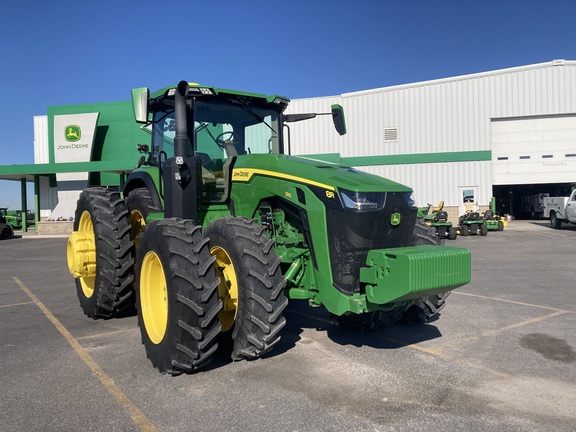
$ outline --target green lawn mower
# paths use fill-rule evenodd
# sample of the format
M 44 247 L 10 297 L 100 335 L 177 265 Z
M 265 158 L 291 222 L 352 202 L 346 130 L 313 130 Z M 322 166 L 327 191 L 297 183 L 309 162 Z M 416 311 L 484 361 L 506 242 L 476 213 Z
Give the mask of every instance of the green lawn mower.
M 483 218 L 484 223 L 488 231 L 504 231 L 504 223 L 501 217 L 493 210 L 490 209 L 485 211 Z
M 448 221 L 448 216 L 446 211 L 443 211 L 444 201 L 441 201 L 438 206 L 433 208 L 431 204 L 428 203 L 426 207 L 418 207 L 418 218 L 422 219 L 428 226 L 435 228 L 436 235 L 441 238 L 447 238 L 451 240 L 455 240 L 457 236 L 457 228 L 452 226 L 452 223 Z
M 484 212 L 483 219 L 486 226 L 487 230 L 492 231 L 503 231 L 506 224 L 505 218 L 499 215 L 496 209 L 496 205 L 495 198 L 491 198 L 490 208 Z
M 480 217 L 480 213 L 476 211 L 472 211 L 468 210 L 464 215 L 460 216 L 459 221 L 460 228 L 459 229 L 459 234 L 462 236 L 474 235 L 479 234 L 482 236 L 487 236 L 488 230 L 484 220 Z

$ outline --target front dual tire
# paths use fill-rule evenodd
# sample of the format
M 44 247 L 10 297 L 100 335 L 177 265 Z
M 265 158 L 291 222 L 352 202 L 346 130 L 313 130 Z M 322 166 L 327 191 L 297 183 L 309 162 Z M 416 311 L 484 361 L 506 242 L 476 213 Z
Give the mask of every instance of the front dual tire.
M 177 374 L 191 372 L 206 365 L 217 348 L 217 339 L 221 326 L 218 316 L 221 305 L 217 290 L 219 281 L 214 272 L 213 265 L 215 259 L 210 254 L 208 240 L 202 235 L 201 228 L 189 220 L 163 219 L 149 223 L 141 236 L 138 251 L 139 260 L 136 267 L 136 283 L 138 322 L 147 355 L 153 365 L 162 373 Z
M 282 275 L 280 267 L 281 261 L 274 249 L 274 240 L 267 236 L 264 228 L 254 220 L 238 217 L 224 217 L 213 221 L 206 229 L 205 234 L 210 240 L 211 253 L 216 258 L 215 269 L 220 279 L 219 293 L 223 306 L 219 316 L 224 330 L 219 341 L 226 347 L 231 346 L 231 356 L 233 360 L 253 359 L 269 352 L 280 339 L 280 331 L 285 325 L 283 311 L 288 302 L 284 294 L 286 280 Z
M 231 347 L 232 360 L 254 359 L 270 351 L 280 339 L 280 331 L 285 325 L 283 311 L 288 303 L 283 291 L 287 283 L 280 270 L 281 260 L 273 249 L 274 242 L 255 221 L 243 218 L 228 217 L 214 220 L 202 235 L 201 227 L 188 220 L 163 219 L 150 222 L 139 238 L 136 284 L 138 321 L 147 356 L 160 372 L 174 374 L 191 372 L 206 365 L 220 344 Z

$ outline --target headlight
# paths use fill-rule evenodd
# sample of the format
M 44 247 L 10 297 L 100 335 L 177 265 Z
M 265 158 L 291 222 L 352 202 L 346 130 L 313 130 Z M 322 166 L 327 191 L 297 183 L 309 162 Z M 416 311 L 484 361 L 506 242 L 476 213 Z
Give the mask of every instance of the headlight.
M 372 210 L 381 208 L 384 206 L 386 199 L 386 192 L 359 192 L 340 189 L 339 191 L 342 202 L 345 207 L 349 209 L 360 210 Z

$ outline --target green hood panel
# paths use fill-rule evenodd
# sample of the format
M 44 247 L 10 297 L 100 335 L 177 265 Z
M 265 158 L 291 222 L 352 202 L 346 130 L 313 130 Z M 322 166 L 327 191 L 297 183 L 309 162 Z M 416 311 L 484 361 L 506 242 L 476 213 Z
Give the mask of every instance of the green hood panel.
M 280 178 L 333 190 L 340 188 L 356 191 L 373 192 L 412 192 L 411 188 L 375 175 L 360 171 L 350 167 L 307 158 L 275 154 L 242 155 L 237 158 L 232 175 L 232 181 L 249 181 L 253 176 L 258 175 Z

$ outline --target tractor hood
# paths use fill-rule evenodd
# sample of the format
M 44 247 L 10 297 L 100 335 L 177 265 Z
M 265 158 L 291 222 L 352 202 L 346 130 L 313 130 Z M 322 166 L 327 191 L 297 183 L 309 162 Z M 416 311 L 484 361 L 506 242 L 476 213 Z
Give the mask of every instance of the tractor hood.
M 232 181 L 248 181 L 253 177 L 258 175 L 289 180 L 300 183 L 320 187 L 331 190 L 340 189 L 361 192 L 412 192 L 411 188 L 375 175 L 360 171 L 350 167 L 302 157 L 274 154 L 243 155 L 238 157 L 233 170 Z

